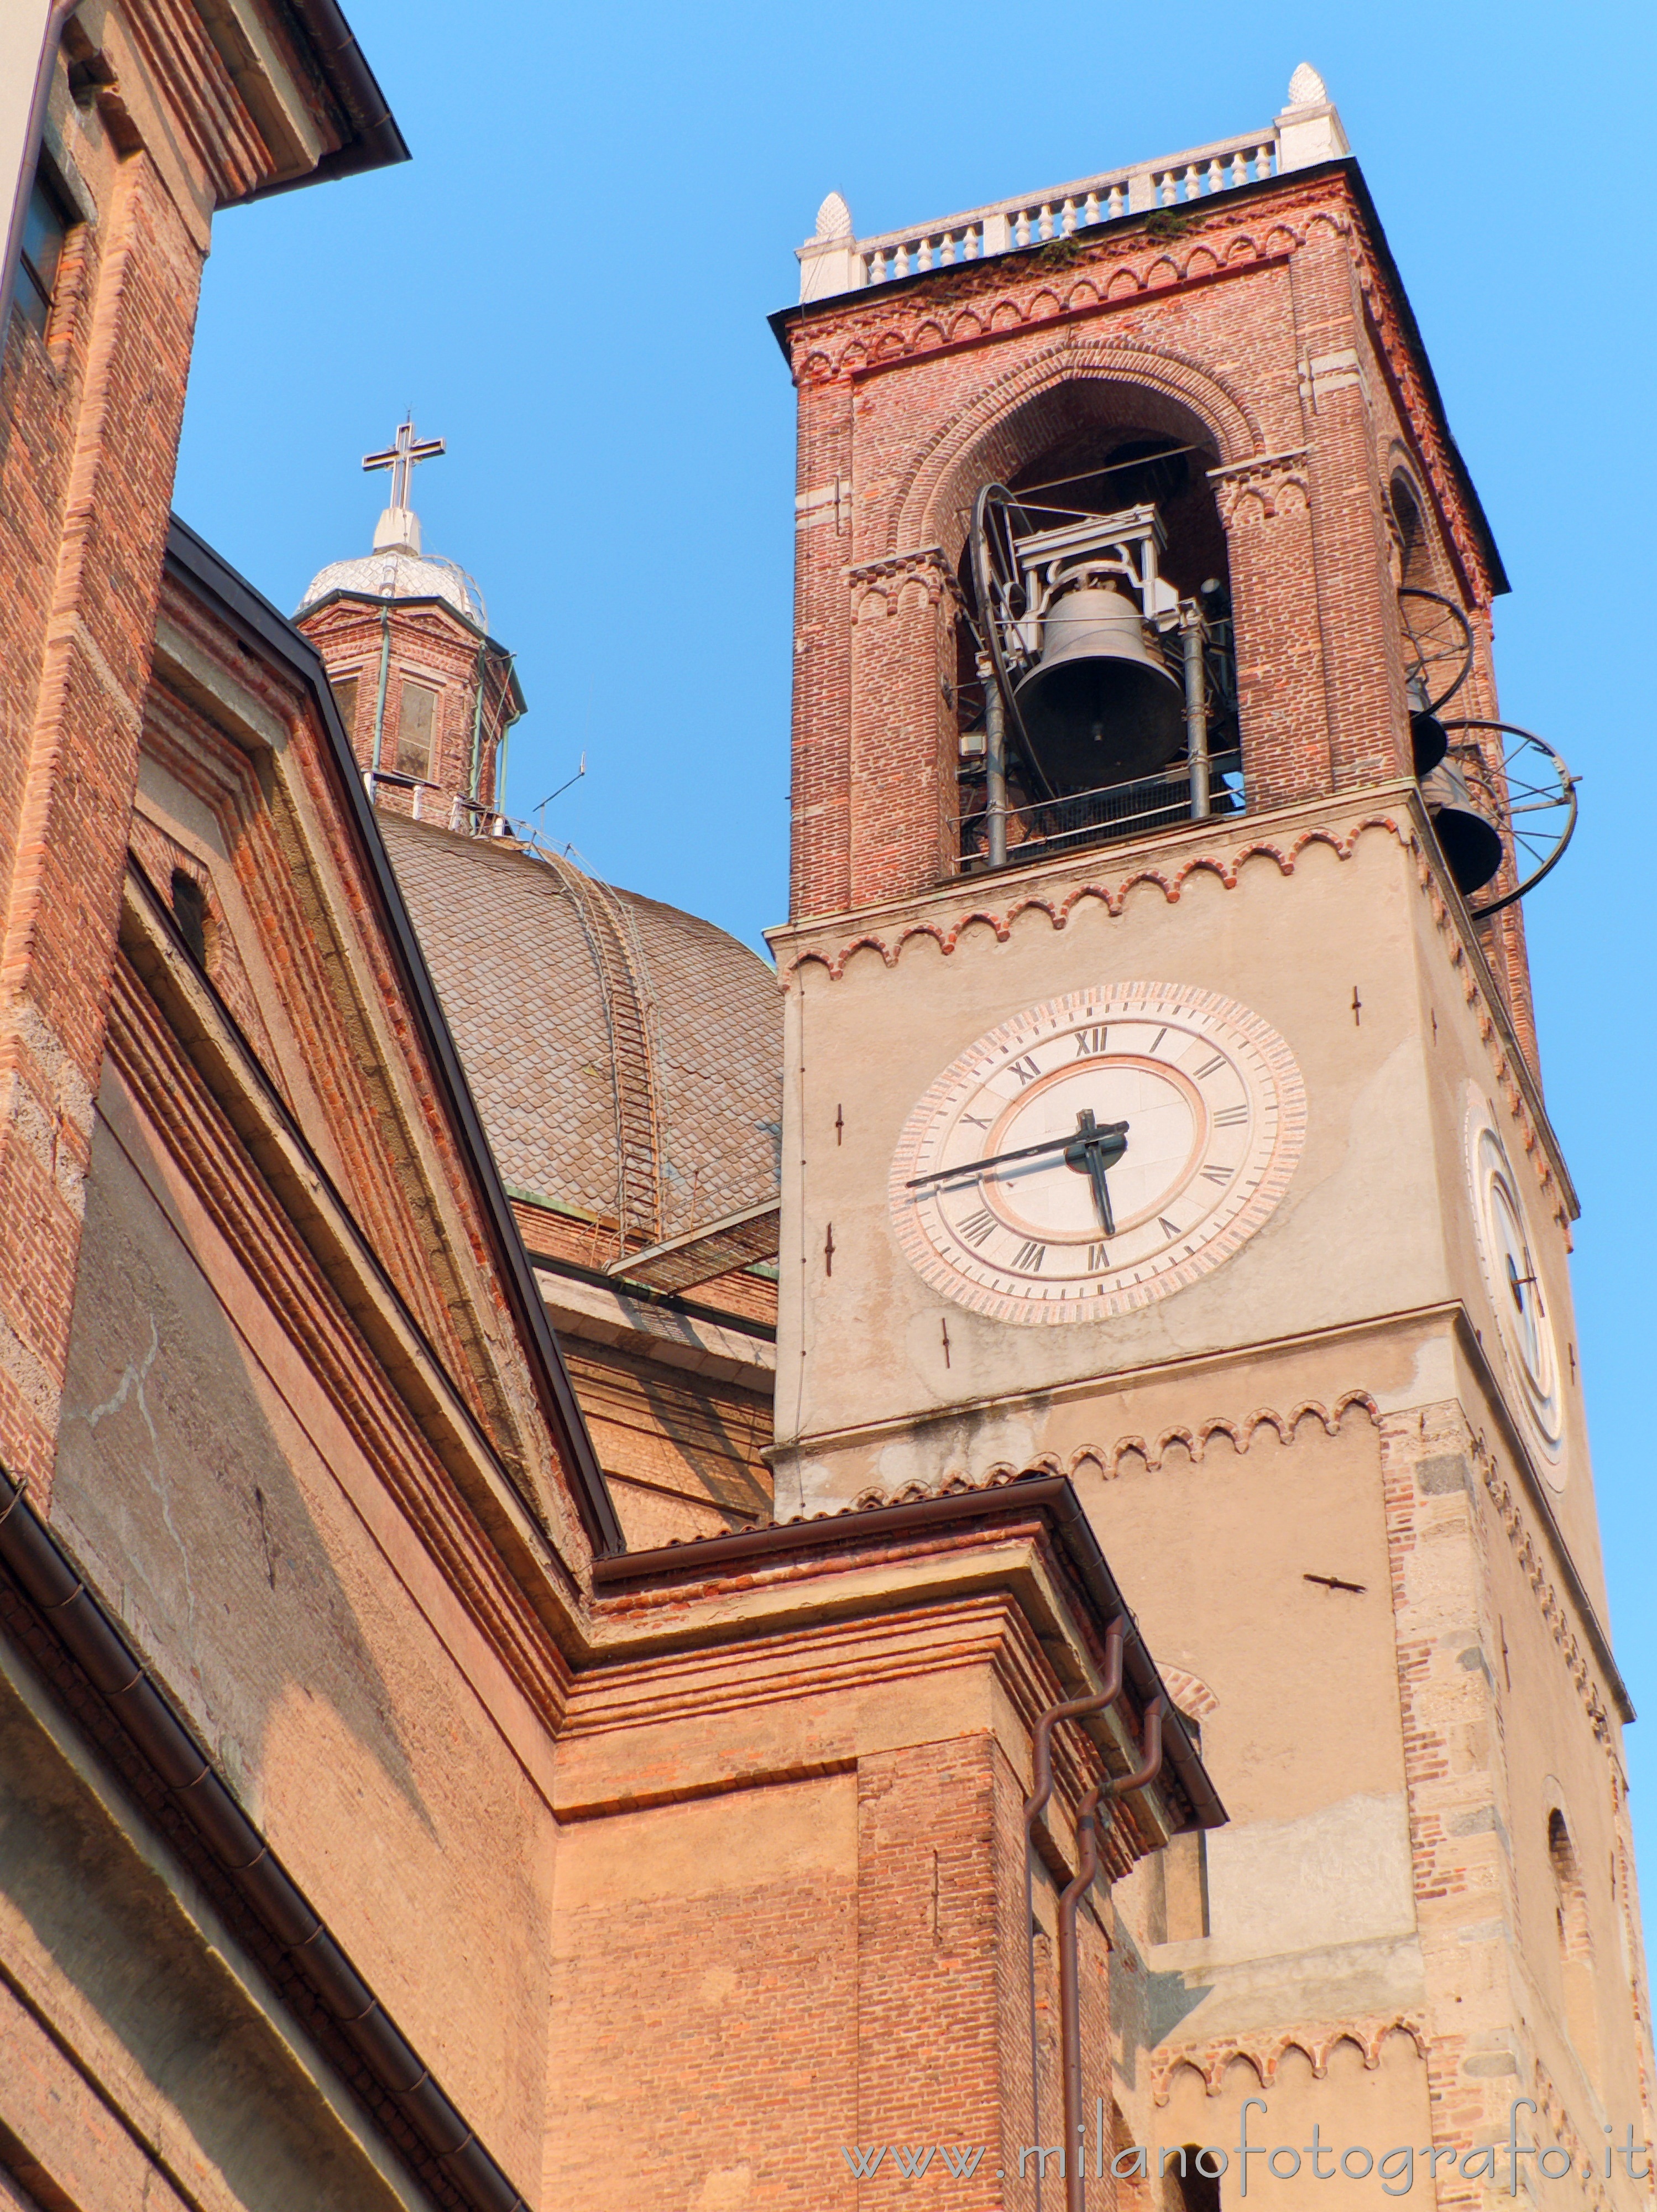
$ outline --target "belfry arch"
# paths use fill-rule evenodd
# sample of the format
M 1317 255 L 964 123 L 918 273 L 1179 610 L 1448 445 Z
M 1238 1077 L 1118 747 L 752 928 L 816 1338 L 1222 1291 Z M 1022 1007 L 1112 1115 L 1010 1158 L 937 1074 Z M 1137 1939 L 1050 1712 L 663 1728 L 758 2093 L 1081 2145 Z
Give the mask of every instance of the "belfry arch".
M 957 610 L 943 685 L 954 713 L 956 803 L 953 842 L 959 866 L 1001 865 L 1008 839 L 1053 847 L 1120 836 L 1195 811 L 1240 811 L 1244 802 L 1237 718 L 1228 542 L 1212 479 L 1223 450 L 1211 422 L 1183 398 L 1138 380 L 1097 374 L 1063 376 L 1028 394 L 960 453 L 939 484 L 933 513 L 938 542 L 954 553 Z M 1063 630 L 1083 633 L 1076 659 L 1023 692 L 1033 705 L 1037 690 L 1062 762 L 1017 707 L 1004 669 L 993 698 L 996 617 L 984 601 L 982 496 L 998 497 L 1001 486 L 1013 502 L 1003 509 L 1023 547 L 1092 532 L 1111 538 L 1110 518 L 1138 517 L 1139 546 L 1098 544 L 1105 562 L 1066 560 L 1047 614 L 1036 629 L 1037 600 L 1023 601 L 1047 653 Z M 1205 666 L 1200 799 L 1193 803 L 1193 738 L 1185 709 L 1182 630 L 1194 622 Z M 1131 573 L 1149 561 L 1166 619 L 1143 623 Z M 1102 617 L 1123 632 L 1104 636 L 1103 659 L 1088 649 L 1088 625 Z M 1011 731 L 1004 750 L 990 717 L 1005 702 Z
M 1220 380 L 1182 357 L 1131 346 L 1097 343 L 1062 345 L 987 385 L 937 429 L 918 456 L 894 508 L 893 548 L 936 544 L 952 564 L 961 557 L 977 485 L 993 477 L 1007 480 L 1035 460 L 1069 428 L 1115 422 L 1210 451 L 1210 466 L 1228 467 L 1263 450 L 1260 431 L 1243 402 Z

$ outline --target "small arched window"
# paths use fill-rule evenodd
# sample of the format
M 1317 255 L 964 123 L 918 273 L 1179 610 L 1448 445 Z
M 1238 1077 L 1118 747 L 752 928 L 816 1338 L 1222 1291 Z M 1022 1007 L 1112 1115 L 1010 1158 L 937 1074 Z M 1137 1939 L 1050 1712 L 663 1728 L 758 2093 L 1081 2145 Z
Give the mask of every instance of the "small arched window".
M 1568 2033 L 1592 2075 L 1597 2065 L 1599 2045 L 1597 1998 L 1593 1972 L 1591 1929 L 1587 1895 L 1578 1858 L 1563 1813 L 1557 1808 L 1549 1814 L 1547 1840 L 1553 1881 L 1556 1924 L 1561 1966 L 1565 2023 Z
M 1587 1961 L 1592 1957 L 1586 1895 L 1575 1853 L 1563 1813 L 1557 1808 L 1550 1814 L 1548 1833 L 1549 1855 L 1554 1877 L 1558 1938 L 1562 1960 Z
M 1221 2193 L 1217 2174 L 1209 2172 L 1199 2163 L 1204 2148 L 1188 2142 L 1165 2154 L 1163 2160 L 1163 2212 L 1221 2212 Z
M 1415 588 L 1432 588 L 1433 569 L 1430 542 L 1419 498 L 1408 475 L 1401 469 L 1393 471 L 1390 489 L 1391 507 L 1399 547 L 1400 584 Z

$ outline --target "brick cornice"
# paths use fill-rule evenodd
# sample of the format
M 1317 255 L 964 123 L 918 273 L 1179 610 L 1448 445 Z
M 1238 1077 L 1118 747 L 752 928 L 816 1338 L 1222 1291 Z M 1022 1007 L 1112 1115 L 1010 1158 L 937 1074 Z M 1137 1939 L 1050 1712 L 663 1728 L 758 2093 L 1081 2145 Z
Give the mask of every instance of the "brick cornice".
M 1092 1679 L 1095 1661 L 1083 1646 L 1057 1563 L 1041 1539 L 1040 1517 L 995 1532 L 929 1536 L 921 1550 L 896 1542 L 856 1545 L 855 1513 L 845 1543 L 815 1571 L 797 1563 L 743 1577 L 696 1576 L 694 1545 L 683 1545 L 685 1585 L 600 1602 L 599 1615 L 621 1638 L 606 1662 L 578 1678 L 561 1743 L 555 1810 L 566 1822 L 853 1769 L 859 1756 L 864 1692 L 984 1669 L 1023 1733 L 1046 1707 Z M 1122 1716 L 1115 1711 L 1087 1719 L 1069 1741 L 1054 1741 L 1060 1793 L 1071 1802 L 1100 1775 L 1132 1762 L 1135 1748 Z M 1111 1879 L 1125 1875 L 1141 1855 L 1166 1840 L 1180 1817 L 1159 1784 L 1114 1822 L 1106 1850 Z M 653 1788 L 645 1778 L 660 1761 L 616 1738 L 640 1730 L 691 1731 L 671 1774 Z M 744 1717 L 769 1716 L 810 1700 L 812 1711 L 780 1739 L 763 1723 L 757 1740 Z M 633 1658 L 625 1647 L 636 1637 L 646 1647 Z
M 1344 2040 L 1360 2053 L 1367 2071 L 1380 2067 L 1381 2045 L 1394 2033 L 1408 2036 L 1424 2061 L 1429 2056 L 1428 2034 L 1423 2022 L 1412 2011 L 1390 2010 L 1335 2022 L 1304 2023 L 1264 2036 L 1229 2036 L 1185 2043 L 1173 2042 L 1159 2045 L 1150 2057 L 1154 2105 L 1163 2108 L 1170 2100 L 1174 2076 L 1184 2069 L 1200 2076 L 1207 2096 L 1217 2097 L 1223 2093 L 1227 2069 L 1239 2059 L 1253 2068 L 1262 2087 L 1271 2088 L 1288 2053 L 1296 2050 L 1309 2062 L 1314 2079 L 1324 2080 L 1335 2047 Z
M 1308 450 L 1303 447 L 1291 451 L 1253 456 L 1209 471 L 1223 525 L 1229 531 L 1245 497 L 1256 501 L 1264 517 L 1275 517 L 1282 507 L 1285 493 L 1294 488 L 1303 507 L 1310 499 Z
M 1486 526 L 1443 427 L 1442 406 L 1367 192 L 1354 163 L 1290 175 L 1164 215 L 1163 218 L 1128 217 L 1065 239 L 811 304 L 788 314 L 787 343 L 796 382 L 800 387 L 862 379 L 916 360 L 1005 342 L 1041 326 L 1069 325 L 1290 262 L 1318 227 L 1343 240 L 1363 297 L 1370 336 L 1401 419 L 1409 428 L 1471 600 L 1482 606 L 1506 583 L 1492 568 Z
M 186 149 L 190 185 L 206 188 L 212 206 L 236 201 L 276 176 L 280 160 L 264 141 L 203 23 L 201 12 L 181 0 L 143 0 L 142 4 L 122 9 L 115 32 L 119 44 L 130 37 L 134 57 L 169 127 L 161 143 L 144 147 L 188 216 L 197 213 L 175 167 L 180 149 Z M 145 102 L 130 97 L 126 111 L 135 120 L 144 119 Z
M 1439 426 L 1437 406 L 1423 377 L 1418 352 L 1405 333 L 1399 297 L 1356 227 L 1346 231 L 1348 248 L 1364 303 L 1369 333 L 1393 399 L 1398 418 L 1412 447 L 1421 473 L 1430 490 L 1460 581 L 1472 608 L 1486 611 L 1496 592 L 1507 586 L 1495 577 L 1460 491 L 1458 466 L 1452 460 Z
M 958 350 L 1020 334 L 1033 325 L 1087 317 L 1280 263 L 1303 244 L 1308 222 L 1327 211 L 1327 181 L 1316 190 L 1282 188 L 1273 204 L 1232 194 L 1191 213 L 1178 230 L 1157 235 L 1140 216 L 1041 246 L 934 273 L 918 283 L 862 290 L 802 309 L 789 334 L 796 380 L 803 386 L 871 373 L 921 355 Z
M 385 1139 L 395 1124 L 382 1074 L 365 1073 L 364 1056 L 352 1048 L 351 1009 L 340 1006 L 337 981 L 350 969 L 313 900 L 307 905 L 301 867 L 293 865 L 303 839 L 283 836 L 288 760 L 279 758 L 270 801 L 261 789 L 255 753 L 237 744 L 179 684 L 185 672 L 158 658 L 158 673 L 145 708 L 144 753 L 202 805 L 220 827 L 224 853 L 234 855 L 236 879 L 268 982 L 288 1027 L 299 1064 L 284 1067 L 281 1054 L 266 1061 L 264 1072 L 292 1106 L 301 1085 L 325 1066 L 331 1108 L 326 1117 L 328 1151 L 346 1180 L 355 1210 L 424 1328 L 469 1391 L 475 1412 L 500 1413 L 476 1330 L 461 1337 L 466 1309 L 452 1246 L 434 1248 L 410 1194 L 418 1186 L 406 1156 L 388 1173 Z M 246 703 L 267 708 L 274 732 L 284 734 L 296 715 L 297 702 L 267 685 Z M 240 964 L 246 950 L 227 927 L 228 947 L 215 959 Z

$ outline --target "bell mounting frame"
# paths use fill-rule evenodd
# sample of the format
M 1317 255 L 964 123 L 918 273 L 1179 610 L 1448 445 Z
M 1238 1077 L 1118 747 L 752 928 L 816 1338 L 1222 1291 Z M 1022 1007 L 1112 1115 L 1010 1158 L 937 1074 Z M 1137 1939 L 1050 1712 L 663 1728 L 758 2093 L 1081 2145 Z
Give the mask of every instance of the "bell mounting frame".
M 970 541 L 972 568 L 980 641 L 991 663 L 990 678 L 999 691 L 1008 729 L 1043 787 L 1044 798 L 1054 797 L 1030 747 L 1017 704 L 1015 678 L 1031 664 L 1024 624 L 1029 613 L 1028 592 L 1017 550 L 1018 537 L 1028 532 L 1029 520 L 1014 495 L 1003 484 L 991 482 L 980 489 L 974 501 Z
M 1434 715 L 1457 694 L 1471 673 L 1475 653 L 1472 629 L 1462 609 L 1442 594 L 1419 586 L 1400 586 L 1397 595 L 1414 711 Z
M 1045 617 L 1054 600 L 1068 587 L 1101 579 L 1127 587 L 1148 625 L 1165 633 L 1178 627 L 1185 611 L 1174 589 L 1159 575 L 1158 557 L 1166 542 L 1155 505 L 1146 504 L 1108 514 L 1041 506 L 1037 511 L 1065 518 L 1045 527 L 1037 524 L 1020 496 L 999 482 L 981 487 L 974 501 L 970 544 L 980 639 L 1002 698 L 1008 729 L 1048 800 L 1056 798 L 1020 714 L 1015 688 L 1040 659 Z
M 1547 741 L 1521 726 L 1491 719 L 1463 718 L 1446 720 L 1442 726 L 1451 737 L 1450 757 L 1456 762 L 1481 811 L 1496 824 L 1509 849 L 1517 880 L 1497 897 L 1468 908 L 1472 919 L 1481 921 L 1521 899 L 1554 869 L 1569 844 L 1578 820 L 1577 779 Z M 1456 738 L 1455 732 L 1490 733 L 1501 738 L 1501 758 L 1493 757 L 1496 749 L 1477 735 Z

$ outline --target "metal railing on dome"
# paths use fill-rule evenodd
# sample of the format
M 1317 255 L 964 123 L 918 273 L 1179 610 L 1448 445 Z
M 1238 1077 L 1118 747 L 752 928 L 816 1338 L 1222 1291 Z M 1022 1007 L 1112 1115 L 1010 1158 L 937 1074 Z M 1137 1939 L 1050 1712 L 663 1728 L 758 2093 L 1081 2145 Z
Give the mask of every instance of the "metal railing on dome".
M 411 818 L 440 823 L 453 833 L 513 843 L 535 857 L 543 858 L 556 853 L 537 823 L 503 812 L 429 781 L 393 769 L 364 769 L 363 780 L 371 804 L 376 804 L 381 789 L 408 795 Z

